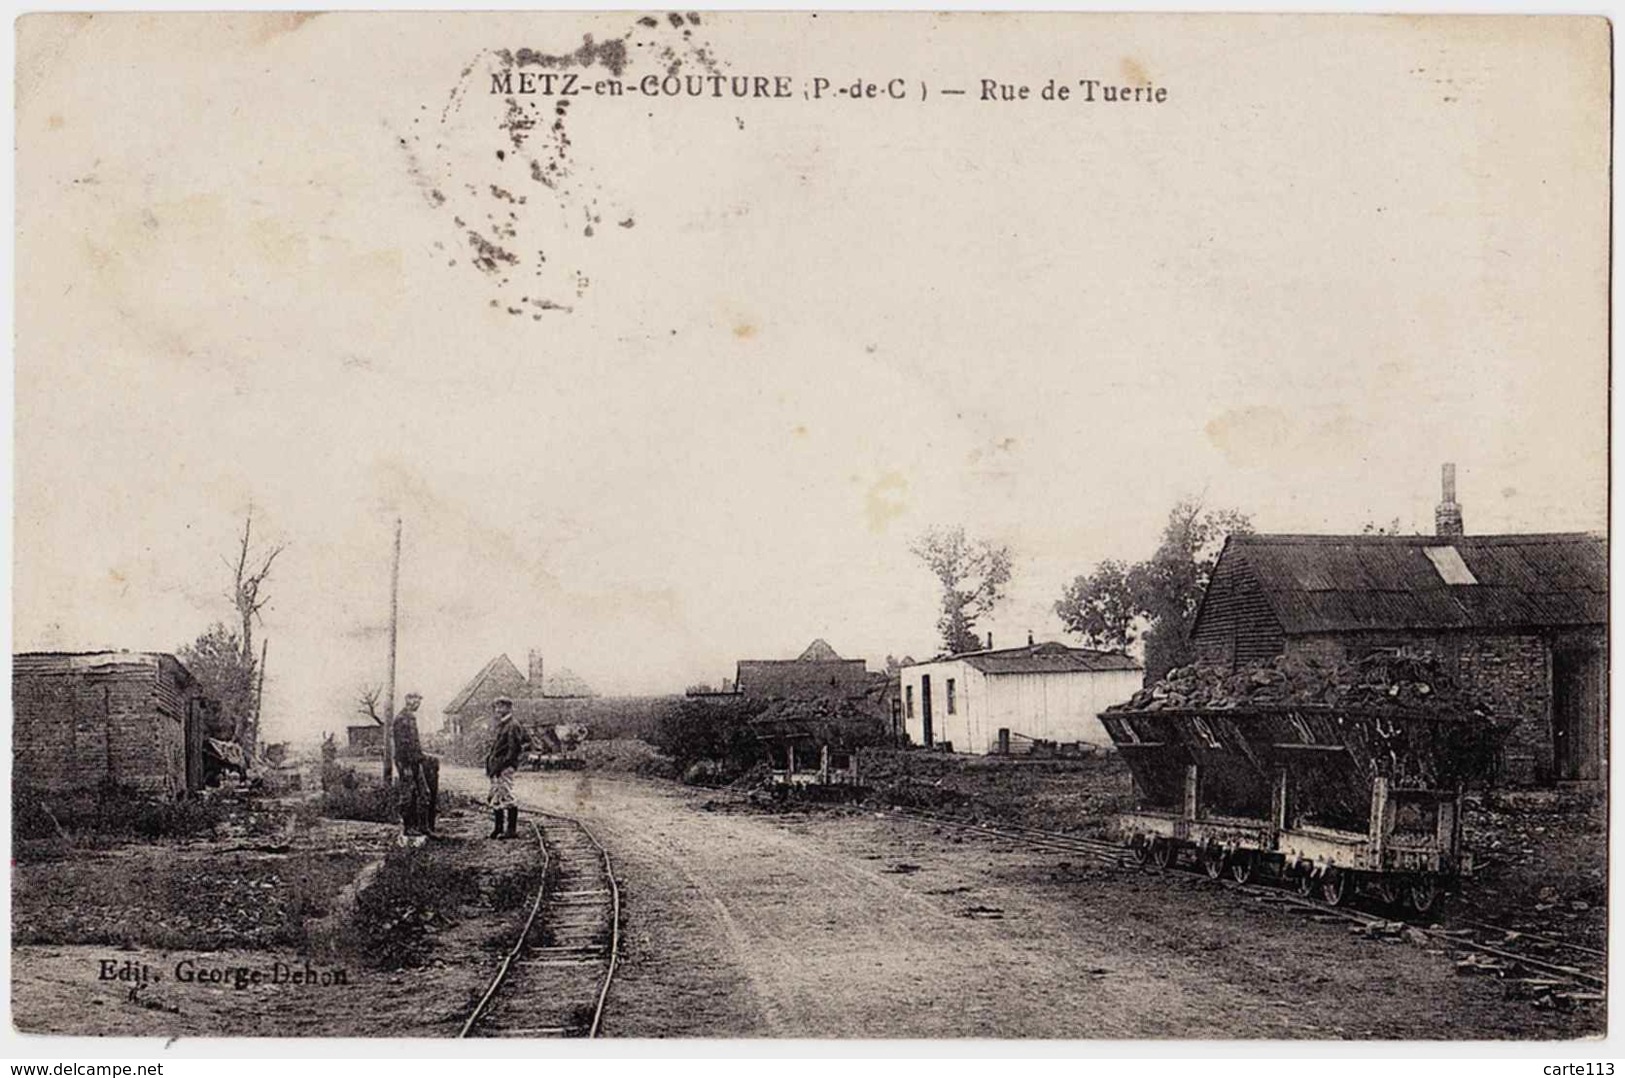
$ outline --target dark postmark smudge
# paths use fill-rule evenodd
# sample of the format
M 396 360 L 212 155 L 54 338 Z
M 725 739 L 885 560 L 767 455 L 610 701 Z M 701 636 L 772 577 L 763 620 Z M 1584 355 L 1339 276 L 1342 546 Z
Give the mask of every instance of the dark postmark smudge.
M 489 49 L 468 60 L 440 106 L 421 105 L 408 133 L 396 137 L 409 173 L 431 211 L 445 215 L 448 233 L 433 255 L 446 270 L 465 273 L 470 266 L 494 293 L 487 303 L 490 309 L 538 321 L 550 315 L 570 314 L 590 290 L 588 244 L 603 243 L 605 214 L 620 233 L 636 226 L 633 209 L 616 203 L 576 145 L 572 112 L 583 106 L 561 91 L 566 74 L 578 79 L 629 79 L 638 70 L 674 75 L 689 66 L 713 74 L 721 70 L 708 41 L 700 40 L 701 14 L 672 12 L 660 17 L 644 14 L 619 36 L 583 35 L 579 45 L 561 51 L 527 46 Z M 449 257 L 460 247 L 466 257 Z

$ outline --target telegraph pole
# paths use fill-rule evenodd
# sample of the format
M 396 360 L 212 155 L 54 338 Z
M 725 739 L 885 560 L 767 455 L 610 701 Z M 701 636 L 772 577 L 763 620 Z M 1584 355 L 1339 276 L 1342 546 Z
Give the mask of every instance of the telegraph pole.
M 393 782 L 393 758 L 392 729 L 396 682 L 396 661 L 398 629 L 398 592 L 402 523 L 397 517 L 394 540 L 391 577 L 389 632 L 389 651 L 385 695 L 383 765 L 383 776 L 386 787 Z

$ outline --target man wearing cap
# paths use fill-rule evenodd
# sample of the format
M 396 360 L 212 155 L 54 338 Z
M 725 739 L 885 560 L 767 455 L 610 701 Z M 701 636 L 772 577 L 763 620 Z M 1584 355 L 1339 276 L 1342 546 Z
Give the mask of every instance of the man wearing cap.
M 489 805 L 493 812 L 494 827 L 490 838 L 515 838 L 517 823 L 517 806 L 513 793 L 513 780 L 525 752 L 530 743 L 523 726 L 512 717 L 513 702 L 508 697 L 498 697 L 493 703 L 495 722 L 493 737 L 486 758 L 486 771 L 490 780 Z

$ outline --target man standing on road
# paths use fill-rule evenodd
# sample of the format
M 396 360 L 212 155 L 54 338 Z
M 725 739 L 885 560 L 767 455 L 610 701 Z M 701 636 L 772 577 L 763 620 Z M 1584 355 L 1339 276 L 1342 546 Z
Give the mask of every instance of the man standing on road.
M 397 798 L 401 816 L 404 842 L 408 842 L 434 832 L 438 791 L 438 759 L 423 753 L 417 723 L 416 713 L 421 701 L 420 693 L 407 693 L 401 710 L 394 719 L 392 732 L 398 777 Z
M 494 735 L 486 756 L 486 771 L 491 783 L 488 801 L 493 813 L 494 826 L 491 838 L 515 838 L 517 824 L 517 805 L 513 793 L 514 776 L 530 742 L 523 726 L 512 717 L 513 702 L 507 697 L 498 697 L 493 703 L 495 718 Z

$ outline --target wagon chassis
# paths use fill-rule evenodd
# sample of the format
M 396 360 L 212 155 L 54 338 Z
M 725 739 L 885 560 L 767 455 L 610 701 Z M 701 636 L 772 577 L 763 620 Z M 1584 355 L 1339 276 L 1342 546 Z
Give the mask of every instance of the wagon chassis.
M 1278 706 L 1232 710 L 1175 709 L 1101 714 L 1139 782 L 1139 761 L 1160 765 L 1163 775 L 1183 764 L 1183 792 L 1178 807 L 1163 802 L 1118 814 L 1113 827 L 1139 862 L 1165 867 L 1188 857 L 1215 879 L 1226 876 L 1241 884 L 1265 874 L 1294 884 L 1302 895 L 1317 893 L 1329 905 L 1342 905 L 1360 891 L 1426 915 L 1436 908 L 1447 890 L 1473 869 L 1461 842 L 1463 786 L 1394 781 L 1381 773 L 1365 773 L 1370 793 L 1363 831 L 1299 819 L 1296 802 L 1309 765 L 1352 764 L 1356 757 L 1347 743 L 1315 740 L 1304 717 L 1371 722 L 1380 733 L 1393 734 L 1399 724 L 1418 718 L 1437 722 L 1436 717 L 1391 715 L 1348 709 Z M 1267 783 L 1268 815 L 1225 814 L 1204 802 L 1207 761 L 1224 762 L 1249 777 L 1261 805 Z M 1214 729 L 1225 718 L 1290 723 L 1304 740 L 1294 741 L 1232 730 L 1233 745 L 1222 740 Z M 1144 740 L 1128 720 L 1137 718 L 1173 724 L 1164 740 Z

